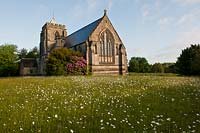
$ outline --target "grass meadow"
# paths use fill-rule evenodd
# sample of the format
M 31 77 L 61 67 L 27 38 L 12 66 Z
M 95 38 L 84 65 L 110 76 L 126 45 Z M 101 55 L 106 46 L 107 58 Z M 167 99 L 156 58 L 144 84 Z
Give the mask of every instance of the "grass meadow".
M 200 132 L 200 77 L 184 77 L 172 75 L 155 75 L 131 74 L 126 76 L 80 76 L 58 77 L 27 77 L 5 78 L 0 78 L 0 132 L 27 132 L 32 133 L 40 132 L 44 133 L 49 132 L 57 133 L 68 132 L 72 133 L 93 132 L 122 132 L 126 133 L 133 132 L 140 132 L 144 131 L 149 132 L 155 131 L 160 132 Z

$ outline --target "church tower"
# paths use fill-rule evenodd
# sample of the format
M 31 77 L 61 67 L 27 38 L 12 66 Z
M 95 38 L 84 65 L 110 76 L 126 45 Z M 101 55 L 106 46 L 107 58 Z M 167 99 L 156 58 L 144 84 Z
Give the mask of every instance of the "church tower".
M 66 40 L 67 34 L 65 25 L 57 24 L 54 17 L 53 17 L 51 21 L 46 23 L 42 28 L 42 30 L 40 34 L 40 66 L 41 66 L 40 70 L 42 74 L 46 74 L 43 72 L 45 72 L 46 60 L 50 53 L 50 51 L 56 48 L 60 47 L 64 47 L 64 45 Z

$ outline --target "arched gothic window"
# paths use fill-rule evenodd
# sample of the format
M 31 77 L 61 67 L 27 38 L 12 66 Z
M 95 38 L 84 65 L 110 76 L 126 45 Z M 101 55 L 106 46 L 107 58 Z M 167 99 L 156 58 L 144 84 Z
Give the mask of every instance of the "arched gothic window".
M 108 30 L 106 30 L 100 34 L 100 53 L 99 51 L 100 59 L 100 63 L 113 63 L 114 61 L 114 39 L 111 32 Z
M 55 40 L 57 40 L 60 36 L 58 31 L 56 31 L 55 34 Z
M 62 35 L 64 38 L 65 36 L 65 32 L 63 30 Z

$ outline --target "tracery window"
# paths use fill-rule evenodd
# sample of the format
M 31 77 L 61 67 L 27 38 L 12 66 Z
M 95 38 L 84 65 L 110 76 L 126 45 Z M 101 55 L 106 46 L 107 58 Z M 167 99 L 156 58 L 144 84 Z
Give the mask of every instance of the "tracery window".
M 55 34 L 55 40 L 57 40 L 60 36 L 58 31 L 56 31 Z
M 100 34 L 100 53 L 99 51 L 100 58 L 100 62 L 103 63 L 113 63 L 114 61 L 114 39 L 110 31 L 108 30 L 106 30 Z

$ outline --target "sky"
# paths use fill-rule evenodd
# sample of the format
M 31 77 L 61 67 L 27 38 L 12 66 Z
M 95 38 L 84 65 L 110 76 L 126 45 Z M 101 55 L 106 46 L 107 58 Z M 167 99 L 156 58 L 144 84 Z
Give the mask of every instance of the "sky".
M 107 14 L 125 46 L 127 51 L 128 59 L 132 57 L 144 57 L 152 64 L 158 62 L 175 62 L 183 49 L 190 46 L 190 44 L 200 44 L 200 0 L 0 0 L 0 44 L 10 43 L 17 45 L 19 49 L 25 48 L 30 49 L 35 46 L 39 47 L 40 37 L 40 33 L 43 25 L 51 20 L 54 14 L 57 23 L 66 25 L 68 35 L 88 24 L 103 16 L 104 12 L 104 9 L 107 9 Z

